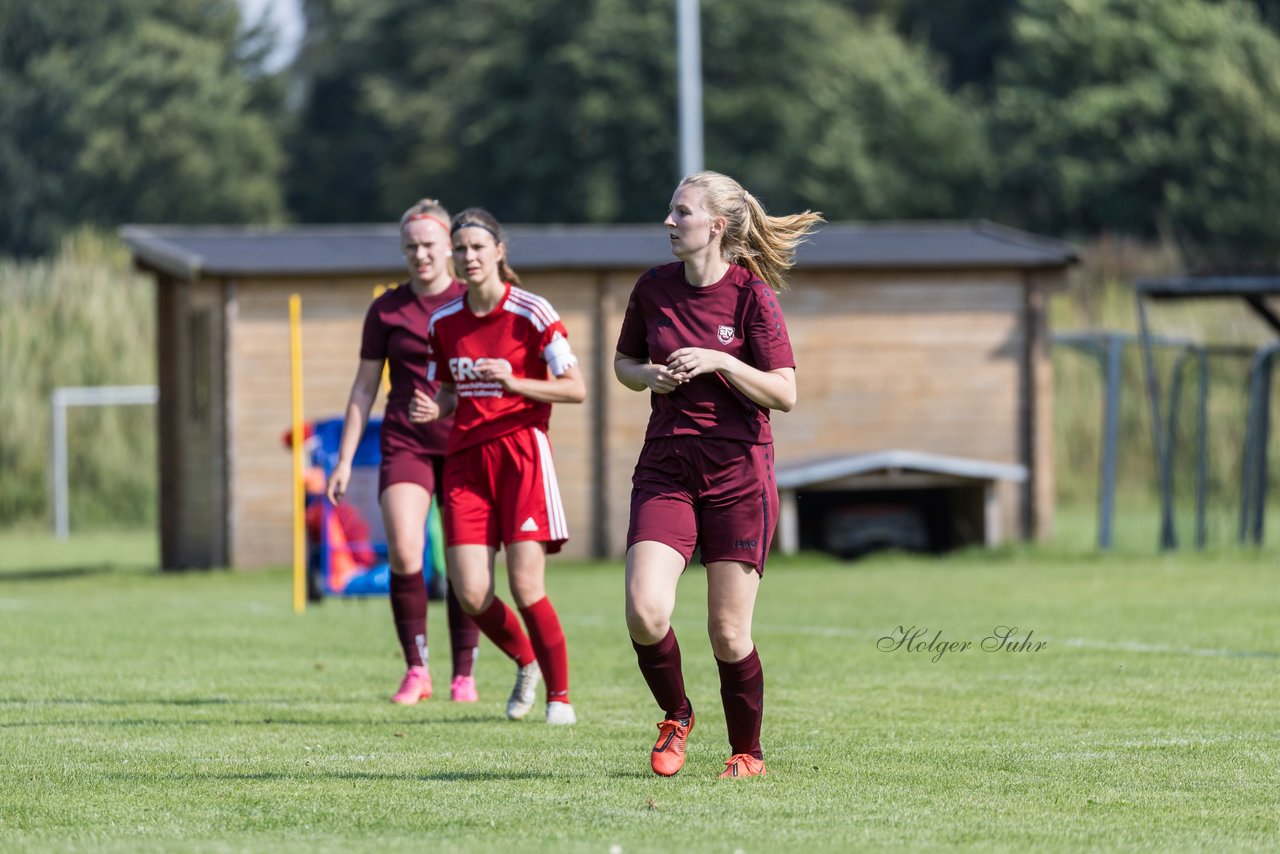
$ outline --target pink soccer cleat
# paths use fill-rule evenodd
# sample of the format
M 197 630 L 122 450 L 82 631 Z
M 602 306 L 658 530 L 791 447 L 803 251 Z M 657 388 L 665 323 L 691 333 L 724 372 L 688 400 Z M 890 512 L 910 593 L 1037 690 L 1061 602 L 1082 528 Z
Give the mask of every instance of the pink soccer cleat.
M 430 674 L 426 666 L 412 666 L 407 671 L 397 692 L 392 698 L 393 703 L 404 705 L 411 705 L 431 697 L 432 693 L 432 683 Z
M 457 676 L 452 680 L 450 689 L 451 699 L 454 702 L 478 702 L 478 694 L 473 676 Z

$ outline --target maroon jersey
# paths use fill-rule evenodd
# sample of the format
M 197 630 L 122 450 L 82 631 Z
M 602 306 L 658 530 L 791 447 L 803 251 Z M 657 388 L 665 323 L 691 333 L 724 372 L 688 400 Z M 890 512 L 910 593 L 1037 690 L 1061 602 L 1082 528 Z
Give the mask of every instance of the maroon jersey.
M 449 420 L 420 424 L 410 423 L 408 411 L 414 389 L 419 388 L 434 398 L 440 383 L 427 380 L 425 366 L 428 348 L 427 333 L 431 312 L 466 292 L 465 284 L 454 280 L 443 293 L 432 296 L 417 296 L 408 282 L 388 291 L 372 301 L 365 318 L 360 356 L 362 360 L 387 360 L 391 387 L 387 397 L 381 436 L 381 448 L 384 458 L 398 451 L 430 455 L 443 455 L 451 424 Z
M 761 371 L 796 366 L 785 322 L 774 291 L 741 266 L 733 265 L 717 283 L 697 288 L 685 282 L 682 261 L 649 269 L 636 283 L 628 304 L 616 350 L 622 355 L 665 365 L 671 353 L 685 346 L 720 350 Z M 769 410 L 755 403 L 716 372 L 698 376 L 667 394 L 651 394 L 651 415 L 646 433 L 646 439 L 684 435 L 720 438 L 759 444 L 772 443 Z
M 463 295 L 435 311 L 430 321 L 427 379 L 448 381 L 457 385 L 458 403 L 454 416 L 454 428 L 449 435 L 448 454 L 526 428 L 547 431 L 552 405 L 506 391 L 499 382 L 483 382 L 473 370 L 479 359 L 505 359 L 511 366 L 512 376 L 542 380 L 561 375 L 576 363 L 562 321 L 550 303 L 543 298 L 508 283 L 506 293 L 493 310 L 482 316 L 474 314 Z

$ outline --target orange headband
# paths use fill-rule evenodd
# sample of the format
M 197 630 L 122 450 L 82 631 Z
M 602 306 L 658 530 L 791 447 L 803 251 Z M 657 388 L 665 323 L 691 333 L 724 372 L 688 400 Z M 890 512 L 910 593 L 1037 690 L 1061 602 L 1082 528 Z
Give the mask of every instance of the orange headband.
M 405 223 L 418 220 L 429 220 L 434 222 L 439 225 L 448 233 L 450 232 L 449 225 L 439 217 L 429 213 L 418 213 L 407 217 Z

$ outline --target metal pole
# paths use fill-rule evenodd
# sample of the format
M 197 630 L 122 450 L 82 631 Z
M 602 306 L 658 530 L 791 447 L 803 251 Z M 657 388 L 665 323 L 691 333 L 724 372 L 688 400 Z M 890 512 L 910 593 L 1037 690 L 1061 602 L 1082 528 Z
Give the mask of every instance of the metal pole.
M 67 463 L 66 412 L 65 396 L 62 389 L 55 389 L 51 395 L 52 435 L 52 461 L 53 479 L 52 490 L 54 498 L 54 523 L 55 535 L 58 540 L 65 540 L 69 538 L 68 487 Z
M 1196 490 L 1196 548 L 1203 550 L 1207 542 L 1206 505 L 1207 477 L 1207 404 L 1209 377 L 1207 351 L 1200 346 L 1197 350 L 1199 373 L 1199 390 L 1197 414 L 1197 434 L 1198 440 Z
M 1104 392 L 1105 396 L 1102 442 L 1102 458 L 1100 484 L 1099 521 L 1098 544 L 1101 551 L 1109 550 L 1112 545 L 1120 399 L 1120 389 L 1122 378 L 1124 339 L 1117 335 L 1105 336 Z
M 1192 354 L 1193 348 L 1191 344 L 1178 349 L 1174 361 L 1171 374 L 1169 405 L 1166 421 L 1165 472 L 1164 480 L 1171 495 L 1176 498 L 1176 469 L 1175 460 L 1177 456 L 1178 440 L 1178 419 L 1181 407 L 1181 401 L 1185 367 L 1186 362 Z
M 1166 476 L 1166 454 L 1160 409 L 1160 396 L 1159 383 L 1152 351 L 1153 344 L 1149 329 L 1143 295 L 1140 289 L 1135 295 L 1145 376 L 1149 401 L 1154 449 L 1161 502 L 1160 549 L 1165 550 L 1176 548 L 1176 540 L 1172 510 L 1172 498 Z
M 681 177 L 703 169 L 703 128 L 700 20 L 699 0 L 677 0 L 677 32 L 680 157 Z
M 1268 455 L 1272 374 L 1274 359 L 1280 347 L 1273 345 L 1267 348 L 1260 365 L 1260 376 L 1256 450 L 1255 488 L 1254 492 L 1255 514 L 1253 522 L 1252 539 L 1255 545 L 1261 546 L 1264 540 L 1268 473 Z
M 1247 385 L 1248 403 L 1246 415 L 1246 426 L 1241 465 L 1241 488 L 1240 511 L 1238 530 L 1238 542 L 1242 545 L 1247 542 L 1247 534 L 1250 528 L 1250 520 L 1253 506 L 1252 493 L 1254 486 L 1253 469 L 1256 464 L 1254 450 L 1256 432 L 1256 394 L 1258 366 L 1256 357 L 1249 371 Z

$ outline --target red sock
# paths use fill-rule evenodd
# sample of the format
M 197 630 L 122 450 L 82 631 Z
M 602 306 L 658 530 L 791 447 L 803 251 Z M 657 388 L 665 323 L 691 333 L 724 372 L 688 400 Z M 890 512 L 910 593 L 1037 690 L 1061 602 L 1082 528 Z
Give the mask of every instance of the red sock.
M 751 653 L 740 661 L 731 663 L 717 659 L 721 684 L 721 693 L 732 754 L 746 753 L 762 759 L 763 755 L 760 744 L 760 736 L 763 707 L 764 682 L 761 664 L 754 646 Z
M 477 652 L 480 633 L 479 626 L 462 608 L 451 586 L 446 593 L 447 614 L 452 656 L 452 678 L 472 676 L 474 663 Z
M 545 597 L 526 608 L 520 609 L 546 685 L 547 702 L 569 702 L 569 672 L 566 641 L 556 612 L 549 599 Z
M 407 666 L 425 666 L 427 657 L 426 623 L 427 619 L 427 595 L 423 576 L 421 571 L 406 575 L 390 573 L 390 601 L 396 633 L 402 648 Z
M 632 640 L 640 669 L 656 701 L 668 720 L 687 720 L 691 714 L 691 707 L 686 694 L 683 681 L 680 649 L 673 628 L 669 628 L 667 635 L 656 644 L 644 645 Z
M 517 616 L 499 599 L 495 597 L 490 607 L 481 613 L 473 615 L 473 619 L 483 633 L 510 658 L 514 659 L 519 666 L 523 667 L 535 660 L 533 648 L 522 630 Z

